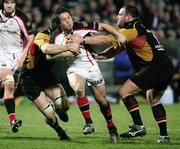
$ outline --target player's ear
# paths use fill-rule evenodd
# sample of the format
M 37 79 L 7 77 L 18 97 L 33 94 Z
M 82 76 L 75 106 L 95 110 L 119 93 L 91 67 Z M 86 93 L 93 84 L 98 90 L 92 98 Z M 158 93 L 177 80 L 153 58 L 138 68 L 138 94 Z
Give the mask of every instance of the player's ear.
M 131 18 L 129 15 L 128 16 L 127 14 L 125 18 L 127 22 L 129 22 Z

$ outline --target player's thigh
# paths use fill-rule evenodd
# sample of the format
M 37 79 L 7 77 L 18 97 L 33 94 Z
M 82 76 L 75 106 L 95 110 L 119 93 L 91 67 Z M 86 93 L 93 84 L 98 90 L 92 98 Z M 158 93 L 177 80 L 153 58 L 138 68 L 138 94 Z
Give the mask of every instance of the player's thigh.
M 41 92 L 39 96 L 40 97 L 38 97 L 33 101 L 37 108 L 42 111 L 46 106 L 47 108 L 47 106 L 49 103 L 49 101 L 46 96 L 44 92 Z
M 120 97 L 123 99 L 129 95 L 132 95 L 140 91 L 141 89 L 133 82 L 129 79 L 128 80 L 124 82 L 125 83 L 121 85 L 119 91 Z
M 68 78 L 70 86 L 75 90 L 76 90 L 83 89 L 81 90 L 85 89 L 85 84 L 86 84 L 85 80 L 80 74 L 76 73 L 70 73 L 72 74 L 68 74 Z
M 37 80 L 34 80 L 34 76 L 33 74 L 26 71 L 22 71 L 21 76 L 20 84 L 24 93 L 25 96 L 27 96 L 29 100 L 33 101 L 37 98 L 38 98 L 42 90 L 43 90 L 41 86 L 39 86 Z
M 53 100 L 61 95 L 61 91 L 59 85 L 57 84 L 54 84 L 50 85 L 51 86 L 45 88 L 44 91 L 46 95 L 47 96 L 52 100 Z

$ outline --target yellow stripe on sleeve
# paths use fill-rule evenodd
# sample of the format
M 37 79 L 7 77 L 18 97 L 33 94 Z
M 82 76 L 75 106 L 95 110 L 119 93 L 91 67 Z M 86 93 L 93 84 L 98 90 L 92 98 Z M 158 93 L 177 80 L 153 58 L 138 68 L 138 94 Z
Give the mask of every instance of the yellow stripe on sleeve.
M 49 43 L 50 41 L 50 36 L 47 34 L 41 33 L 39 33 L 35 36 L 34 43 L 40 47 L 41 46 L 45 44 L 45 43 Z

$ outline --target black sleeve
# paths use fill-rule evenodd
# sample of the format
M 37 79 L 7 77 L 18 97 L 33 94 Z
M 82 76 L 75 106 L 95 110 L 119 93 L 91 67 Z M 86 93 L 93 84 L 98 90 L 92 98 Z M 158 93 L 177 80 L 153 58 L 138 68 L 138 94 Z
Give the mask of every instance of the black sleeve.
M 99 23 L 97 22 L 89 22 L 91 23 L 87 22 L 83 21 L 84 22 L 74 22 L 74 28 L 77 28 L 75 29 L 80 28 L 85 28 L 89 29 L 98 30 L 99 26 Z
M 34 29 L 33 29 L 31 21 L 29 19 L 24 13 L 17 9 L 16 11 L 16 15 L 22 19 L 27 30 L 28 34 L 34 34 Z

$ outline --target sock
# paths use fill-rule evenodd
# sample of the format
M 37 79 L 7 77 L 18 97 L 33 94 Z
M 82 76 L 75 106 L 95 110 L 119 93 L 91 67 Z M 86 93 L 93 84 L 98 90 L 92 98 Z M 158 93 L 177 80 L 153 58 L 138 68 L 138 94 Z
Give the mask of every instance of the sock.
M 99 103 L 101 113 L 102 113 L 106 121 L 108 129 L 109 128 L 110 129 L 115 127 L 114 124 L 114 123 L 112 119 L 112 115 L 111 108 L 109 103 L 108 101 L 106 105 L 100 104 Z
M 15 108 L 15 104 L 14 97 L 10 98 L 5 98 L 4 101 L 5 106 L 8 114 L 8 117 L 11 124 L 13 120 L 14 121 L 16 119 Z
M 166 112 L 162 104 L 158 104 L 158 105 L 152 107 L 152 111 L 155 119 L 158 124 L 160 130 L 160 134 L 161 136 L 165 136 L 169 135 L 167 133 L 167 123 Z
M 132 118 L 135 125 L 143 125 L 141 117 L 139 111 L 139 105 L 135 98 L 133 97 L 135 96 L 130 95 L 125 98 L 123 100 L 124 103 Z
M 77 98 L 77 103 L 82 114 L 85 120 L 86 124 L 88 123 L 92 123 L 92 120 L 90 116 L 89 102 L 86 96 L 85 96 L 81 98 Z
M 54 124 L 53 121 L 48 119 L 46 121 L 47 124 L 51 127 L 58 133 L 59 133 L 63 130 L 62 127 L 60 127 L 58 123 L 57 119 L 56 117 L 55 122 Z

